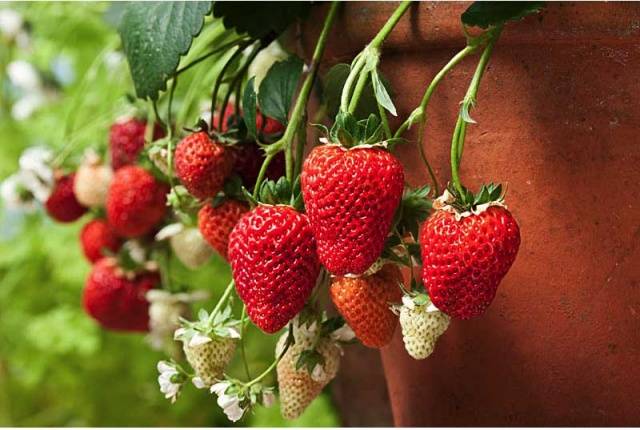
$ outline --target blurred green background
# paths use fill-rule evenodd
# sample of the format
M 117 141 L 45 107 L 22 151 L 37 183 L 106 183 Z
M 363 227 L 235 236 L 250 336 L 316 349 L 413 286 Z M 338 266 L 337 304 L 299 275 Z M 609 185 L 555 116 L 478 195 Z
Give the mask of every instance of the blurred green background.
M 81 290 L 90 268 L 79 248 L 78 235 L 85 219 L 70 225 L 55 224 L 40 211 L 29 216 L 0 207 L 0 426 L 226 426 L 230 424 L 216 404 L 215 396 L 188 385 L 175 405 L 171 405 L 158 390 L 156 364 L 164 355 L 150 349 L 142 336 L 103 332 L 81 309 Z M 19 43 L 0 38 L 0 181 L 17 170 L 18 155 L 28 146 L 46 145 L 59 150 L 65 147 L 79 157 L 84 147 L 106 145 L 109 125 L 117 116 L 127 112 L 125 93 L 133 91 L 126 63 L 118 52 L 119 38 L 113 24 L 117 10 L 104 3 L 0 3 L 0 11 L 9 9 L 20 13 L 30 31 Z M 269 409 L 260 408 L 236 424 L 250 426 L 335 426 L 340 424 L 329 396 L 323 393 L 299 420 L 287 423 L 281 419 L 277 405 Z M 14 106 L 29 94 L 10 85 L 6 70 L 9 63 L 17 60 L 27 61 L 38 70 L 41 80 L 37 90 L 45 102 L 26 118 Z M 175 261 L 173 276 L 194 287 L 210 290 L 215 299 L 229 279 L 229 270 L 221 261 L 216 260 L 200 271 L 190 272 Z M 272 361 L 275 338 L 261 335 L 255 329 L 247 334 L 248 353 L 252 370 L 264 369 Z M 176 97 L 177 103 L 189 91 L 207 93 L 217 68 L 213 65 L 186 73 Z M 206 31 L 197 39 L 205 39 L 216 31 L 216 23 L 209 23 Z M 230 374 L 241 376 L 239 363 L 233 363 Z

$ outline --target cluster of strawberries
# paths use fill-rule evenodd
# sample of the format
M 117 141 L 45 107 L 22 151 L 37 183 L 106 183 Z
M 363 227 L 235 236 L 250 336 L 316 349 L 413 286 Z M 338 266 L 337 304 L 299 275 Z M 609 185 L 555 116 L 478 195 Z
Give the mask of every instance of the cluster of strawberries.
M 87 157 L 75 173 L 58 177 L 45 207 L 52 218 L 61 222 L 75 221 L 90 208 L 95 217 L 82 228 L 81 241 L 84 253 L 94 266 L 85 286 L 84 305 L 87 312 L 108 330 L 147 331 L 150 326 L 148 292 L 160 284 L 157 265 L 149 255 L 149 243 L 170 217 L 168 198 L 173 193 L 163 179 L 171 180 L 172 172 L 186 190 L 182 197 L 192 199 L 197 225 L 194 235 L 174 234 L 170 243 L 178 258 L 191 268 L 205 263 L 213 249 L 230 263 L 236 290 L 252 322 L 266 333 L 276 333 L 292 322 L 292 332 L 283 334 L 277 370 L 283 416 L 297 418 L 338 371 L 341 326 L 318 316 L 301 322 L 299 316 L 305 313 L 314 288 L 328 280 L 330 297 L 340 315 L 364 345 L 377 349 L 389 344 L 399 321 L 406 349 L 417 360 L 429 356 L 452 318 L 467 319 L 481 315 L 493 300 L 498 286 L 515 259 L 520 241 L 518 226 L 493 186 L 482 188 L 474 205 L 463 208 L 449 191 L 433 202 L 433 212 L 422 224 L 418 238 L 401 231 L 400 243 L 389 245 L 391 235 L 399 232 L 397 221 L 401 216 L 405 181 L 402 164 L 382 145 L 358 145 L 347 147 L 335 141 L 314 147 L 305 159 L 296 185 L 284 179 L 284 158 L 280 152 L 264 173 L 272 181 L 256 184 L 265 155 L 255 141 L 228 141 L 225 134 L 241 120 L 227 110 L 228 121 L 211 120 L 222 125 L 221 130 L 193 130 L 176 145 L 170 170 L 156 162 L 156 170 L 136 164 L 144 148 L 146 123 L 133 118 L 113 125 L 110 135 L 111 165 L 104 164 L 96 157 Z M 235 350 L 238 323 L 227 309 L 222 313 L 207 315 L 192 323 L 179 319 L 189 312 L 174 314 L 166 332 L 182 327 L 176 334 L 195 373 L 198 385 L 219 389 L 224 370 Z M 398 262 L 404 257 L 411 269 L 417 260 L 422 260 L 422 282 L 406 287 Z M 258 115 L 258 127 L 264 135 L 277 135 L 284 130 L 279 122 Z M 420 248 L 418 259 L 408 251 L 404 238 Z M 246 194 L 234 192 L 229 185 L 239 178 Z M 163 137 L 163 130 L 155 126 L 154 141 Z M 249 198 L 247 189 L 260 188 Z

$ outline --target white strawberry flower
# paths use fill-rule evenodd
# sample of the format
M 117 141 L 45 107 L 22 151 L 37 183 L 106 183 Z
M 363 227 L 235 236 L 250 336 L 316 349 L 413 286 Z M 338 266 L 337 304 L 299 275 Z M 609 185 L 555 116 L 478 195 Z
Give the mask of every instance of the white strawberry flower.
M 48 148 L 40 146 L 36 146 L 25 149 L 19 159 L 20 170 L 25 172 L 25 177 L 27 181 L 26 185 L 38 201 L 42 202 L 46 201 L 51 193 L 55 182 L 54 173 L 52 166 L 54 155 L 53 151 Z
M 160 386 L 160 390 L 165 396 L 165 398 L 170 399 L 173 404 L 179 395 L 184 381 L 184 377 L 174 364 L 166 361 L 160 361 L 157 365 L 157 369 L 159 373 L 158 382 Z
M 405 294 L 402 298 L 402 302 L 403 306 L 407 308 L 412 310 L 415 309 L 415 303 L 412 298 L 411 296 Z
M 42 83 L 39 72 L 36 69 L 32 64 L 24 60 L 17 60 L 10 62 L 7 66 L 7 75 L 12 85 L 25 92 L 36 92 L 42 90 Z
M 2 9 L 0 12 L 0 34 L 5 38 L 9 40 L 15 39 L 22 30 L 23 26 L 23 19 L 21 15 L 17 11 L 10 9 Z
M 4 206 L 9 209 L 30 213 L 34 212 L 37 207 L 35 197 L 28 187 L 29 178 L 27 173 L 20 171 L 6 178 L 0 185 L 0 196 L 4 202 Z
M 227 389 L 231 386 L 231 383 L 227 381 L 222 381 L 211 386 L 210 391 L 218 396 L 217 403 L 223 410 L 228 419 L 233 422 L 238 421 L 244 415 L 245 409 L 240 406 L 241 399 L 236 394 L 226 394 Z
M 310 376 L 315 381 L 322 381 L 326 380 L 327 376 L 323 365 L 317 364 L 316 364 L 313 369 Z

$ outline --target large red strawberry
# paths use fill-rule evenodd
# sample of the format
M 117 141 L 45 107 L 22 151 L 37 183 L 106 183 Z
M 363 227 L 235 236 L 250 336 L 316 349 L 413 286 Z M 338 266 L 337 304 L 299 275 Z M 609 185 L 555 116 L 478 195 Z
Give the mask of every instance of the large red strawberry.
M 176 175 L 191 194 L 200 199 L 214 197 L 221 191 L 226 180 L 231 173 L 234 159 L 230 151 L 218 142 L 212 141 L 205 132 L 197 132 L 185 137 L 176 148 L 174 159 Z
M 117 234 L 124 237 L 136 237 L 144 235 L 152 231 L 163 218 L 166 211 L 166 198 L 169 188 L 144 169 L 138 166 L 125 166 L 118 170 L 115 174 L 108 191 L 106 203 L 107 219 Z
M 81 245 L 85 256 L 89 261 L 93 263 L 105 256 L 104 251 L 107 250 L 116 253 L 120 247 L 121 240 L 106 221 L 102 219 L 95 219 L 86 224 L 81 231 L 80 236 Z
M 111 165 L 114 170 L 126 165 L 135 164 L 138 156 L 144 147 L 145 142 L 144 138 L 147 122 L 142 120 L 134 118 L 127 118 L 113 124 L 110 129 L 109 142 L 111 157 Z M 164 136 L 164 132 L 158 123 L 154 125 L 153 139 L 156 140 Z
M 402 294 L 399 284 L 402 280 L 402 276 L 397 264 L 387 264 L 379 271 L 374 274 L 355 278 L 347 277 L 337 277 L 333 279 L 330 288 L 330 294 L 333 302 L 337 309 L 355 333 L 358 339 L 366 346 L 373 348 L 381 348 L 391 341 L 399 318 L 390 310 L 390 304 L 400 301 Z
M 148 311 L 149 305 L 145 297 L 146 292 L 158 285 L 159 279 L 158 274 L 146 272 L 129 276 L 118 266 L 115 259 L 109 258 L 103 258 L 95 264 L 86 282 L 83 297 L 83 305 L 86 312 L 101 324 L 104 328 L 123 331 L 147 331 L 149 319 Z
M 248 315 L 257 326 L 267 333 L 273 333 L 281 329 L 297 314 L 302 310 L 314 287 L 320 271 L 320 265 L 316 253 L 316 244 L 306 216 L 287 206 L 260 205 L 242 217 L 233 230 L 229 239 L 229 258 L 238 294 L 247 307 Z
M 322 145 L 314 148 L 305 161 L 301 177 L 302 192 L 309 221 L 317 241 L 320 260 L 333 275 L 362 274 L 377 260 L 382 251 L 393 220 L 394 214 L 401 200 L 404 184 L 403 168 L 397 159 L 387 151 L 377 148 L 356 148 L 348 149 L 335 145 Z
M 82 216 L 88 210 L 77 201 L 74 191 L 75 174 L 68 174 L 57 179 L 52 192 L 45 203 L 45 207 L 48 214 L 56 221 L 64 223 L 73 222 Z
M 265 158 L 265 154 L 255 142 L 236 143 L 232 148 L 235 156 L 234 170 L 241 178 L 244 186 L 249 189 L 255 185 L 261 167 Z M 265 174 L 266 179 L 276 180 L 285 175 L 285 159 L 283 151 L 274 156 L 269 165 Z
M 479 213 L 469 212 L 460 218 L 452 208 L 438 210 L 421 226 L 420 241 L 423 264 L 422 278 L 434 305 L 443 312 L 454 318 L 467 319 L 481 315 L 494 299 L 498 285 L 515 260 L 520 244 L 520 234 L 518 225 L 509 211 L 501 206 L 490 206 Z
M 210 204 L 206 204 L 198 211 L 198 226 L 204 238 L 220 255 L 226 259 L 228 258 L 227 254 L 229 239 L 229 235 L 239 220 L 249 209 L 247 205 L 237 200 L 227 199 L 218 206 L 214 206 Z

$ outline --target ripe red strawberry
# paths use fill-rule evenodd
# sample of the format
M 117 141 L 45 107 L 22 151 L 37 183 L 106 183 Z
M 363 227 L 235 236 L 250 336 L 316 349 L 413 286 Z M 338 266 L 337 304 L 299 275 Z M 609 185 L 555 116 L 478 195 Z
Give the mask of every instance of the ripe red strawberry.
M 253 188 L 256 182 L 260 169 L 265 158 L 265 154 L 255 142 L 238 143 L 232 147 L 235 156 L 234 171 L 239 175 L 242 180 L 243 184 L 246 188 Z M 285 175 L 285 160 L 284 153 L 280 151 L 272 160 L 266 172 L 266 179 L 276 180 Z
M 330 288 L 330 294 L 333 302 L 337 309 L 355 333 L 357 338 L 366 346 L 373 348 L 380 348 L 388 344 L 391 340 L 398 322 L 398 318 L 390 308 L 390 304 L 401 300 L 402 294 L 399 284 L 402 280 L 402 276 L 397 264 L 387 264 L 379 271 L 372 275 L 354 278 L 348 277 L 333 278 Z
M 333 145 L 322 145 L 314 148 L 305 161 L 301 177 L 302 192 L 309 220 L 318 244 L 318 253 L 321 261 L 333 275 L 363 274 L 380 256 L 403 192 L 404 180 L 403 168 L 397 159 L 387 151 L 375 148 L 363 148 L 347 149 Z
M 45 207 L 49 215 L 56 221 L 64 223 L 72 222 L 76 220 L 86 213 L 87 209 L 78 202 L 75 196 L 74 189 L 75 174 L 70 174 L 58 178 L 52 191 L 45 203 Z
M 510 268 L 516 257 L 520 243 L 520 234 L 518 225 L 509 211 L 503 207 L 491 206 L 479 214 L 471 214 L 456 220 L 456 214 L 446 210 L 439 210 L 424 222 L 420 234 L 420 240 L 423 265 L 422 278 L 434 305 L 443 312 L 454 318 L 469 319 L 481 315 L 494 299 L 498 285 Z
M 146 292 L 158 285 L 159 279 L 157 274 L 148 272 L 127 277 L 124 271 L 118 267 L 114 258 L 103 258 L 95 264 L 86 282 L 83 297 L 83 305 L 86 312 L 107 329 L 125 331 L 147 331 L 149 319 L 148 310 L 149 305 L 145 297 Z
M 188 136 L 181 141 L 176 148 L 174 159 L 176 175 L 191 194 L 200 199 L 215 197 L 222 189 L 225 181 L 231 173 L 233 166 L 233 157 L 230 151 L 222 145 L 211 140 L 205 132 L 197 132 Z
M 100 219 L 96 219 L 87 223 L 83 228 L 80 234 L 81 245 L 85 256 L 90 262 L 94 263 L 105 256 L 103 252 L 106 249 L 114 253 L 120 248 L 121 240 L 105 220 Z
M 314 287 L 320 271 L 320 266 L 316 253 L 315 241 L 306 216 L 287 206 L 260 205 L 242 217 L 233 230 L 229 238 L 229 258 L 238 294 L 247 307 L 248 315 L 257 326 L 267 333 L 273 333 L 281 329 L 297 314 L 302 310 Z
M 118 235 L 125 237 L 137 237 L 149 233 L 164 217 L 166 210 L 166 195 L 169 189 L 166 185 L 156 180 L 149 172 L 138 166 L 126 166 L 116 171 L 107 194 L 106 208 L 108 221 Z
M 146 121 L 134 118 L 127 118 L 112 125 L 110 129 L 109 142 L 112 168 L 115 170 L 126 165 L 135 164 L 138 156 L 144 147 L 144 137 L 146 126 Z M 153 136 L 154 140 L 164 137 L 165 133 L 158 123 L 154 127 Z
M 198 216 L 198 226 L 204 238 L 223 258 L 228 259 L 227 253 L 229 240 L 229 235 L 239 220 L 249 209 L 247 205 L 237 200 L 226 199 L 223 203 L 216 207 L 206 203 L 199 211 Z

